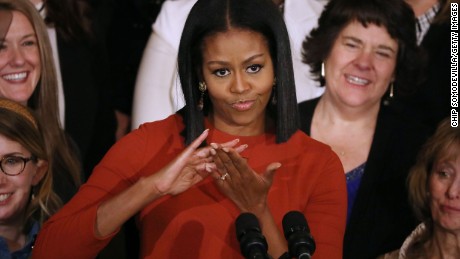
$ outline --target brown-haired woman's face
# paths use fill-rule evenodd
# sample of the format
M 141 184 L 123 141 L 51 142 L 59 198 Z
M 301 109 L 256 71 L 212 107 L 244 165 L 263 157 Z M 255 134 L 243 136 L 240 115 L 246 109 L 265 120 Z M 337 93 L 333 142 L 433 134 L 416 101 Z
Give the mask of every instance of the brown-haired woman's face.
M 25 15 L 17 11 L 13 11 L 13 18 L 9 29 L 6 35 L 4 43 L 0 47 L 0 96 L 9 99 L 25 104 L 31 96 L 35 89 L 39 80 L 41 71 L 40 58 L 38 42 L 35 32 L 31 24 Z
M 458 155 L 453 158 L 441 159 L 436 162 L 429 177 L 429 182 L 428 186 L 430 195 L 429 196 L 431 213 L 435 226 L 445 230 L 460 232 L 460 156 Z
M 342 29 L 332 47 L 331 52 L 325 61 L 326 93 L 333 96 L 336 101 L 347 106 L 360 107 L 368 107 L 380 103 L 380 101 L 394 77 L 398 47 L 397 41 L 390 36 L 385 27 L 369 24 L 366 28 L 360 23 L 355 20 Z

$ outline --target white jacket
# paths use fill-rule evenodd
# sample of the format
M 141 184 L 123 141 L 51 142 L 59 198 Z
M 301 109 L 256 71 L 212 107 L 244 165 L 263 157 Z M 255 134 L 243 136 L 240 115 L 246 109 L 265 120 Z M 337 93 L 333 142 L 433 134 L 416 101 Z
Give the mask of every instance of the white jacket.
M 189 12 L 197 0 L 167 0 L 163 4 L 160 12 L 153 26 L 152 33 L 145 48 L 139 69 L 135 87 L 132 114 L 132 128 L 134 129 L 145 122 L 163 119 L 172 114 L 184 106 L 184 100 L 177 72 L 177 56 L 182 31 Z M 301 58 L 302 43 L 306 35 L 314 28 L 326 2 L 322 0 L 285 0 L 284 18 L 290 37 L 297 96 L 298 102 L 320 96 L 324 91 L 317 82 L 311 79 L 309 66 L 302 63 Z

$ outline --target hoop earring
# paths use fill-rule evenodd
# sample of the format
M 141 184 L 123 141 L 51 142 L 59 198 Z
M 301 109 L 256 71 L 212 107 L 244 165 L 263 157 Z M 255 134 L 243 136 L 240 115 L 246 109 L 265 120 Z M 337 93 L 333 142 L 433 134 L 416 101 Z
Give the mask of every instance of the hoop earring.
M 389 97 L 392 98 L 394 97 L 394 84 L 393 81 L 390 85 L 390 88 Z
M 200 111 L 202 111 L 204 107 L 204 94 L 207 89 L 207 86 L 205 82 L 199 82 L 198 88 L 201 93 L 200 99 L 199 100 L 197 106 Z

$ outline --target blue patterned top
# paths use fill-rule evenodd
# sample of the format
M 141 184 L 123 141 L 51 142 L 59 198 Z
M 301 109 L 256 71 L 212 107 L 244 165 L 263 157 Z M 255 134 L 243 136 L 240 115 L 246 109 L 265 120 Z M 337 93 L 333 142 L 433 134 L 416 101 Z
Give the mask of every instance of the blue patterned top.
M 346 179 L 348 198 L 347 219 L 347 224 L 350 217 L 354 202 L 357 195 L 357 194 L 364 171 L 366 163 L 363 163 L 354 169 L 345 174 L 346 175 Z

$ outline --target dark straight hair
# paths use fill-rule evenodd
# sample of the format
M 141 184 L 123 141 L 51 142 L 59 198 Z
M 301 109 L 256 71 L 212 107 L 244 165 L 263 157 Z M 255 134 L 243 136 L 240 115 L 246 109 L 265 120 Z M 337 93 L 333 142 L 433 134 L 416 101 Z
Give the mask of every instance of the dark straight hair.
M 276 124 L 276 138 L 278 143 L 287 141 L 299 126 L 299 122 L 289 38 L 281 13 L 275 4 L 270 0 L 199 0 L 193 7 L 186 21 L 180 43 L 178 57 L 178 70 L 186 105 L 181 111 L 185 126 L 185 142 L 189 145 L 204 129 L 204 117 L 212 108 L 210 101 L 206 98 L 203 112 L 196 107 L 201 94 L 198 88 L 202 64 L 202 48 L 204 38 L 213 34 L 227 31 L 231 29 L 238 29 L 249 30 L 260 33 L 264 36 L 268 43 L 276 77 L 276 86 L 272 94 L 276 95 L 277 104 L 269 103 L 266 111 L 268 116 L 273 119 Z

